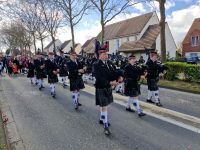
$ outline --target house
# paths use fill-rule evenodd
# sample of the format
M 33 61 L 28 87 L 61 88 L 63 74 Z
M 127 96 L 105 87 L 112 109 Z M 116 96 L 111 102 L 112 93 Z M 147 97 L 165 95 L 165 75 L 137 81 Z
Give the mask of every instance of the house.
M 182 43 L 182 54 L 183 56 L 188 58 L 189 57 L 200 57 L 200 18 L 196 18 L 193 22 L 191 26 Z
M 90 39 L 85 42 L 82 47 L 83 53 L 85 55 L 91 55 L 89 54 L 93 55 L 94 51 L 93 52 L 94 46 L 94 45 L 96 37 L 94 37 Z
M 68 40 L 66 41 L 60 45 L 59 50 L 61 50 L 65 53 L 69 53 L 73 44 L 72 45 L 72 40 Z M 78 55 L 81 51 L 81 45 L 82 44 L 79 43 L 75 44 L 75 50 Z
M 52 40 L 44 49 L 44 52 L 49 53 L 49 52 L 53 52 L 54 48 L 54 45 Z M 62 43 L 59 39 L 56 39 L 55 41 L 56 51 L 58 51 L 58 49 Z
M 159 19 L 156 13 L 157 12 L 152 12 L 139 16 L 138 16 L 125 20 L 112 24 L 106 26 L 105 29 L 105 41 L 109 41 L 109 52 L 110 54 L 115 53 L 119 53 L 122 55 L 126 56 L 130 54 L 134 54 L 138 57 L 143 56 L 147 60 L 147 56 L 145 52 L 145 49 L 152 49 L 152 48 L 156 49 L 159 53 L 161 52 L 160 39 L 160 34 Z M 169 27 L 167 23 L 166 24 L 166 45 L 167 53 L 171 57 L 175 57 L 176 53 L 176 45 L 172 35 Z M 101 33 L 99 33 L 97 37 L 97 39 L 101 39 Z M 94 51 L 94 44 L 93 47 L 92 51 Z

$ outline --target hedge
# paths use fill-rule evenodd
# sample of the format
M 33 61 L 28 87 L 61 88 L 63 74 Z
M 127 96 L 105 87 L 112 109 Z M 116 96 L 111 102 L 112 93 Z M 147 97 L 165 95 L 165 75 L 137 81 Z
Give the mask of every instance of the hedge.
M 168 70 L 166 74 L 165 75 L 165 79 L 169 80 L 173 81 L 171 80 L 179 79 L 179 77 L 178 77 L 181 72 L 184 76 L 184 79 L 185 81 L 198 82 L 200 83 L 200 66 L 194 64 L 190 64 L 182 62 L 166 62 L 165 64 L 168 68 Z

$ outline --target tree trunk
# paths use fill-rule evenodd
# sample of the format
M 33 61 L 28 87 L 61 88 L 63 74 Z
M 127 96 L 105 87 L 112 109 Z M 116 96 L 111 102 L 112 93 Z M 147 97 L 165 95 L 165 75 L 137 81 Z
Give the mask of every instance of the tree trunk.
M 105 30 L 104 17 L 104 13 L 103 2 L 104 1 L 100 0 L 101 12 L 101 25 L 102 29 L 101 36 L 101 47 L 103 45 L 104 41 Z
M 56 54 L 56 50 L 55 39 L 52 33 L 51 32 L 51 36 L 53 43 L 53 50 L 55 56 Z
M 40 37 L 41 45 L 41 52 L 43 52 L 43 46 L 44 48 L 43 43 L 43 39 L 44 38 Z
M 35 33 L 32 34 L 34 42 L 33 40 L 34 44 L 34 47 L 35 53 L 36 55 L 37 49 L 36 44 L 36 40 Z
M 71 31 L 72 41 L 72 48 L 74 49 L 75 48 L 75 44 L 74 33 L 74 27 L 72 17 L 72 9 L 71 0 L 69 0 L 69 10 L 70 24 Z
M 166 61 L 166 45 L 165 30 L 165 4 L 166 0 L 160 0 L 159 3 L 160 11 L 161 21 L 160 19 L 161 34 L 161 42 L 160 40 L 161 44 L 161 60 L 162 62 Z

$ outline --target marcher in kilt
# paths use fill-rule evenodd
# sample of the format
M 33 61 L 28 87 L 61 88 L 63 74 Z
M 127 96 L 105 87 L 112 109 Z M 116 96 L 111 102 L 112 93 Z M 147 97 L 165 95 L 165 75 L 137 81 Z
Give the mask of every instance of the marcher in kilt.
M 147 76 L 148 92 L 147 102 L 151 103 L 156 103 L 157 106 L 162 107 L 162 105 L 159 98 L 159 92 L 158 83 L 160 75 L 161 77 L 165 74 L 163 74 L 166 68 L 162 66 L 162 65 L 158 63 L 157 58 L 157 52 L 151 52 L 150 54 L 150 58 L 147 62 L 146 64 L 147 68 L 147 72 L 148 72 Z M 155 102 L 152 99 L 153 96 L 155 98 Z
M 61 78 L 62 82 L 62 85 L 64 89 L 67 85 L 66 82 L 68 74 L 67 63 L 68 62 L 64 55 L 64 52 L 62 51 L 60 51 L 60 57 L 58 58 L 58 62 L 57 63 L 59 67 L 60 71 L 59 74 Z
M 105 135 L 110 135 L 108 119 L 108 105 L 112 103 L 113 102 L 112 87 L 112 86 L 114 87 L 118 85 L 118 77 L 116 74 L 116 69 L 114 65 L 109 61 L 108 60 L 108 55 L 106 50 L 99 50 L 99 60 L 96 61 L 93 66 L 94 74 L 94 75 L 96 79 L 95 87 L 96 89 L 96 105 L 99 105 L 100 107 L 100 118 L 99 122 L 100 124 L 104 124 L 104 131 Z M 121 78 L 120 80 L 122 80 Z
M 50 85 L 51 91 L 51 95 L 54 99 L 56 95 L 55 88 L 55 83 L 59 82 L 58 81 L 58 77 L 57 75 L 59 72 L 59 70 L 57 65 L 54 59 L 54 54 L 53 52 L 49 52 L 48 58 L 45 63 L 45 66 L 48 77 L 48 82 Z
M 83 66 L 77 59 L 77 55 L 75 51 L 71 51 L 70 54 L 70 60 L 67 64 L 68 69 L 69 73 L 69 76 L 68 76 L 70 83 L 70 90 L 72 93 L 72 98 L 75 109 L 77 110 L 80 105 L 81 107 L 81 104 L 79 102 L 80 93 L 78 92 L 82 89 L 85 88 L 84 83 L 82 77 L 82 76 L 85 72 L 86 71 L 86 67 Z
M 139 117 L 146 115 L 142 112 L 142 110 L 139 105 L 139 102 L 138 97 L 141 93 L 140 92 L 140 86 L 139 81 L 141 77 L 146 78 L 142 75 L 144 75 L 143 69 L 138 66 L 137 67 L 136 61 L 137 61 L 135 56 L 133 55 L 132 55 L 128 57 L 128 63 L 125 67 L 124 73 L 125 83 L 125 95 L 130 97 L 129 98 L 127 105 L 126 110 L 130 112 L 134 112 L 131 108 L 131 104 L 133 104 L 133 105 L 137 111 Z
M 42 57 L 41 53 L 39 51 L 37 54 L 37 57 L 34 62 L 36 73 L 36 77 L 38 81 L 39 89 L 39 90 L 43 90 L 41 89 L 44 88 L 43 83 L 43 79 L 46 78 L 45 69 L 45 61 Z
M 34 63 L 32 58 L 30 58 L 28 64 L 28 71 L 27 78 L 29 78 L 31 82 L 31 84 L 33 84 L 34 74 L 35 68 Z

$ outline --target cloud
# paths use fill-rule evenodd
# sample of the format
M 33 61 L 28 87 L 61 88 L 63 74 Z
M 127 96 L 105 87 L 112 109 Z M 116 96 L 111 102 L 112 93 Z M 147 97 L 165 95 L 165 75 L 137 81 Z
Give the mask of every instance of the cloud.
M 181 10 L 173 11 L 171 15 L 168 15 L 166 19 L 169 24 L 171 30 L 176 42 L 182 42 L 185 36 L 192 24 L 195 18 L 198 18 L 200 13 L 200 6 L 198 5 L 192 5 L 187 8 Z
M 151 10 L 157 9 L 155 10 L 159 11 L 159 2 L 157 1 L 149 1 L 151 2 L 147 3 L 147 6 L 149 6 Z M 165 9 L 167 10 L 176 6 L 176 4 L 174 0 L 167 0 L 165 4 Z
M 146 10 L 143 3 L 139 3 L 134 5 L 133 6 L 133 7 L 141 12 L 144 12 L 142 13 L 146 12 Z

